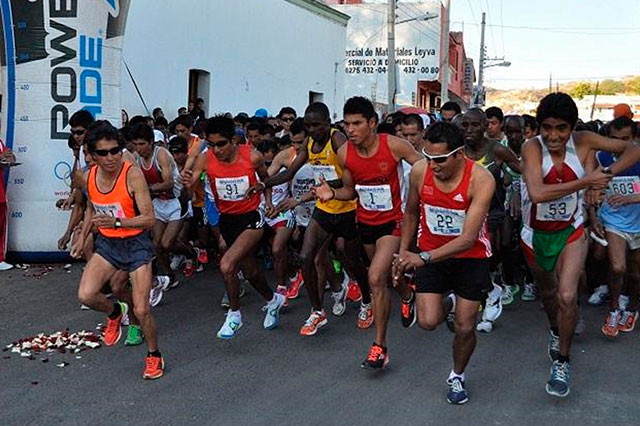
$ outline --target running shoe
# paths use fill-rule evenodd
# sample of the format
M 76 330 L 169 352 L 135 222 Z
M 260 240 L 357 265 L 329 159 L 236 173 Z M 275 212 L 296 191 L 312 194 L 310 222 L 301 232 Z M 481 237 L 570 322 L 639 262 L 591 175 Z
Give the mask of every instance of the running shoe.
M 476 325 L 476 330 L 479 332 L 488 333 L 492 332 L 493 328 L 493 323 L 489 321 L 481 321 Z
M 300 289 L 304 282 L 302 274 L 300 270 L 298 270 L 295 277 L 291 278 L 289 287 L 286 295 L 289 300 L 298 298 Z
M 548 355 L 551 361 L 557 360 L 560 354 L 560 345 L 559 336 L 556 336 L 550 329 L 550 333 L 548 343 Z
M 446 325 L 450 332 L 455 333 L 455 321 L 456 299 L 454 293 L 451 293 L 445 297 L 443 301 L 445 315 Z
M 157 379 L 163 376 L 165 367 L 164 361 L 162 357 L 148 355 L 145 359 L 145 369 L 143 373 L 143 378 L 148 380 Z
M 569 362 L 562 362 L 555 360 L 552 365 L 550 375 L 550 379 L 546 385 L 546 391 L 549 395 L 561 397 L 564 397 L 568 395 L 570 390 L 569 385 L 570 371 Z
M 206 264 L 209 262 L 208 258 L 208 254 L 206 249 L 195 248 L 198 254 L 197 259 L 200 264 Z
M 488 293 L 485 306 L 483 311 L 482 320 L 485 321 L 495 322 L 500 316 L 502 312 L 502 305 L 501 300 L 502 290 L 500 286 L 493 284 L 493 289 Z
M 288 289 L 286 286 L 282 285 L 277 285 L 276 290 L 275 292 L 281 295 L 285 298 L 285 300 L 283 304 L 283 307 L 287 307 L 289 303 L 288 304 L 287 292 L 288 294 Z
M 199 273 L 204 271 L 204 265 L 202 263 L 196 262 L 197 264 L 196 271 L 194 272 Z
M 514 302 L 514 297 L 511 286 L 507 285 L 502 286 L 500 301 L 503 307 L 511 304 Z
M 227 292 L 225 291 L 222 298 L 220 303 L 222 308 L 228 309 L 230 306 L 229 298 Z M 245 281 L 240 281 L 239 296 L 239 298 L 245 297 L 246 293 Z
M 179 279 L 178 281 L 174 276 L 173 279 L 172 279 L 167 287 L 167 289 L 173 289 L 180 285 Z
M 136 325 L 129 325 L 127 332 L 127 336 L 124 343 L 127 346 L 134 346 L 142 344 L 144 339 L 144 335 L 140 327 Z
M 120 306 L 121 312 L 119 316 L 115 319 L 111 319 L 107 317 L 107 324 L 103 332 L 102 339 L 106 346 L 112 346 L 117 344 L 121 337 L 122 333 L 122 327 L 121 323 L 123 316 L 127 314 L 128 310 L 128 304 L 121 302 L 117 302 Z
M 415 292 L 411 291 L 411 296 L 409 301 L 405 301 L 404 299 L 401 299 L 402 308 L 401 311 L 401 321 L 403 327 L 408 328 L 414 325 L 416 321 L 415 300 L 416 297 Z
M 0 271 L 6 271 L 11 269 L 15 266 L 14 265 L 7 263 L 3 261 L 1 262 L 0 263 Z
M 151 288 L 150 292 L 149 301 L 150 306 L 153 307 L 157 306 L 161 301 L 163 297 L 163 291 L 161 286 L 156 286 Z
M 194 264 L 193 260 L 190 259 L 186 260 L 185 265 L 183 271 L 183 275 L 187 278 L 189 278 L 195 274 L 197 268 Z
M 170 264 L 170 269 L 173 271 L 179 270 L 182 265 L 185 261 L 186 260 L 186 256 L 182 255 L 173 255 Z
M 608 294 L 608 287 L 606 284 L 598 287 L 594 290 L 593 294 L 589 297 L 588 302 L 591 305 L 597 306 L 602 305 L 605 301 Z
M 334 259 L 333 261 L 332 259 L 332 264 L 334 271 L 337 275 L 341 273 L 343 270 L 342 265 L 340 261 Z
M 629 332 L 633 331 L 638 317 L 638 311 L 630 311 L 626 310 L 622 312 L 619 323 L 618 328 L 619 332 Z
M 581 312 L 579 312 L 579 316 L 574 331 L 574 335 L 578 336 L 582 334 L 586 329 L 586 324 L 583 317 Z
M 456 405 L 460 405 L 468 402 L 468 394 L 464 386 L 464 381 L 459 377 L 455 377 L 447 380 L 447 384 L 449 385 L 449 389 L 447 393 L 447 402 Z
M 629 302 L 629 296 L 622 294 L 620 294 L 618 300 L 618 310 L 622 311 L 621 312 L 626 310 L 628 306 Z
M 616 310 L 617 311 L 612 311 L 607 314 L 605 321 L 601 329 L 604 335 L 612 338 L 617 336 L 619 331 L 618 326 L 619 328 L 619 322 L 621 318 L 620 311 Z
M 88 306 L 84 304 L 81 304 L 80 309 L 83 310 L 90 310 L 92 309 Z
M 273 300 L 268 302 L 262 309 L 266 314 L 264 319 L 263 326 L 265 329 L 270 330 L 276 328 L 278 324 L 279 320 L 279 314 L 281 309 L 284 305 L 286 301 L 286 296 L 279 293 L 274 293 L 274 297 Z
M 237 314 L 233 314 L 229 311 L 226 316 L 225 320 L 222 326 L 217 333 L 218 338 L 227 340 L 235 337 L 238 331 L 243 325 L 241 316 L 239 312 Z
M 524 301 L 535 301 L 536 297 L 536 288 L 534 283 L 525 283 L 524 285 L 524 289 L 521 295 L 521 300 Z
M 129 326 L 130 324 L 130 319 L 128 314 L 124 314 L 122 319 L 121 322 L 122 326 Z
M 387 353 L 387 349 L 375 343 L 371 347 L 367 357 L 361 364 L 361 368 L 369 370 L 374 370 L 383 371 L 386 367 L 389 361 L 389 358 Z
M 312 311 L 305 323 L 300 330 L 300 335 L 310 336 L 315 335 L 320 328 L 327 324 L 326 314 L 323 309 L 322 311 Z
M 350 279 L 347 286 L 347 301 L 354 302 L 360 302 L 362 299 L 362 294 L 360 288 L 358 284 L 355 280 Z
M 336 316 L 341 316 L 345 313 L 346 309 L 346 301 L 348 278 L 345 274 L 340 290 L 331 294 L 333 301 L 332 313 Z
M 169 276 L 165 275 L 160 275 L 156 276 L 156 283 L 155 287 L 159 287 L 162 291 L 166 291 L 169 287 L 171 283 L 171 280 Z
M 371 303 L 367 304 L 360 303 L 360 309 L 359 309 L 357 325 L 359 329 L 366 329 L 370 327 L 373 323 L 373 313 Z

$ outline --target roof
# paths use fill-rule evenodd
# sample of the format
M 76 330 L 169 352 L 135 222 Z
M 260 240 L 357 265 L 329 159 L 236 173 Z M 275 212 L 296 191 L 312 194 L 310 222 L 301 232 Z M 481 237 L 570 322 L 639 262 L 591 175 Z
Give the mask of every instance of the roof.
M 315 0 L 284 0 L 290 3 L 298 6 L 318 15 L 333 21 L 341 25 L 346 27 L 350 16 L 330 7 L 319 1 Z

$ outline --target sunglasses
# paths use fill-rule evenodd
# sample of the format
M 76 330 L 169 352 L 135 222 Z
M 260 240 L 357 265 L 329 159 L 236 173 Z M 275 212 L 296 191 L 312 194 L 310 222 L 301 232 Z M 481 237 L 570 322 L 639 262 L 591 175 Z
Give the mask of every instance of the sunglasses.
M 230 142 L 229 140 L 225 140 L 225 141 L 214 142 L 210 142 L 208 141 L 207 143 L 209 147 L 214 148 L 214 147 L 221 148 L 225 146 Z
M 464 146 L 460 146 L 446 154 L 438 155 L 431 155 L 426 152 L 424 148 L 422 149 L 422 153 L 426 158 L 429 161 L 433 161 L 434 163 L 441 164 L 447 161 L 448 158 L 457 152 L 461 150 Z
M 122 148 L 118 147 L 114 147 L 114 148 L 107 150 L 96 150 L 92 153 L 101 157 L 105 157 L 109 155 L 110 154 L 113 156 L 120 154 L 122 152 Z
M 282 118 L 281 121 L 286 122 L 292 122 L 296 119 L 289 117 L 287 118 Z
M 72 135 L 79 136 L 83 135 L 86 131 L 86 130 L 82 129 L 84 130 L 71 130 L 70 132 Z

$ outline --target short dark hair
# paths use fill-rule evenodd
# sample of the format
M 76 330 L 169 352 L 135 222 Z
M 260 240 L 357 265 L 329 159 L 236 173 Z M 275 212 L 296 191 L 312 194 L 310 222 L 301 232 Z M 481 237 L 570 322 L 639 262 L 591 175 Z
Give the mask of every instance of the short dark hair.
M 87 129 L 87 134 L 86 141 L 89 152 L 95 152 L 97 142 L 104 139 L 107 140 L 113 140 L 117 142 L 119 146 L 123 146 L 122 140 L 119 136 L 118 129 L 112 125 L 108 120 L 98 120 L 91 123 Z
M 131 127 L 133 127 L 141 123 L 147 123 L 147 117 L 140 115 L 136 115 L 130 119 L 128 125 Z
M 460 113 L 461 113 L 461 109 L 460 105 L 453 101 L 448 101 L 443 104 L 440 109 L 441 112 L 445 110 L 448 111 L 454 111 L 456 115 Z
M 377 127 L 377 133 L 380 134 L 384 134 L 395 135 L 395 127 L 393 124 L 385 122 L 381 122 Z
M 449 122 L 436 122 L 428 127 L 426 133 L 426 139 L 431 143 L 446 143 L 449 151 L 451 151 L 464 145 L 464 137 L 463 133 L 459 127 Z
M 193 128 L 194 124 L 194 122 L 193 118 L 189 115 L 180 115 L 173 120 L 173 125 L 176 126 L 180 124 L 187 128 Z
M 504 114 L 502 110 L 498 107 L 493 106 L 486 109 L 485 113 L 488 119 L 493 118 L 497 118 L 501 123 L 504 119 Z
M 619 116 L 607 124 L 607 130 L 613 128 L 617 130 L 621 130 L 627 127 L 631 128 L 633 138 L 636 138 L 638 135 L 638 127 L 634 121 L 627 116 Z
M 364 97 L 360 96 L 355 96 L 347 100 L 344 106 L 343 111 L 343 115 L 354 114 L 359 114 L 363 116 L 366 120 L 377 119 L 377 116 L 372 102 L 368 99 Z
M 204 131 L 206 136 L 213 134 L 218 134 L 230 140 L 232 139 L 235 133 L 235 125 L 232 119 L 227 117 L 223 115 L 217 115 L 212 117 L 207 120 L 207 124 Z
M 424 122 L 421 116 L 417 114 L 413 113 L 409 114 L 407 114 L 402 120 L 402 124 L 409 126 L 410 125 L 416 125 L 420 131 L 424 130 Z
M 255 131 L 255 130 L 259 131 L 260 129 L 260 125 L 258 122 L 252 121 L 247 125 L 247 132 L 250 131 Z
M 169 125 L 168 120 L 164 117 L 159 117 L 154 120 L 154 125 L 157 126 L 163 126 L 168 127 Z
M 559 92 L 546 95 L 540 102 L 537 108 L 536 115 L 536 120 L 540 125 L 546 118 L 554 118 L 563 120 L 568 122 L 572 129 L 575 128 L 578 118 L 578 110 L 576 105 L 572 98 L 568 94 Z
M 266 124 L 264 124 L 259 127 L 259 134 L 263 136 L 265 135 L 269 135 L 274 136 L 275 134 L 275 130 L 272 125 Z
M 277 142 L 274 140 L 264 140 L 258 145 L 257 150 L 264 154 L 270 152 L 276 153 L 280 150 L 279 149 Z
M 291 135 L 295 135 L 301 133 L 305 133 L 303 134 L 307 135 L 307 131 L 304 125 L 304 119 L 300 117 L 295 119 L 292 123 L 290 127 L 290 133 Z
M 169 140 L 168 145 L 168 150 L 172 153 L 188 153 L 188 143 L 186 139 L 180 136 L 174 136 Z
M 523 114 L 522 117 L 523 118 L 525 122 L 525 126 L 528 126 L 532 131 L 537 132 L 538 128 L 538 124 L 536 120 L 536 118 L 529 114 Z
M 237 122 L 243 125 L 249 121 L 249 119 L 247 115 L 242 113 L 240 113 L 233 118 L 234 122 Z
M 330 121 L 330 113 L 328 107 L 324 103 L 320 102 L 314 102 L 309 105 L 305 110 L 305 114 L 317 114 L 321 116 L 324 121 Z
M 503 125 L 506 124 L 507 120 L 514 120 L 518 121 L 519 124 L 522 129 L 524 130 L 525 124 L 526 124 L 524 119 L 522 116 L 515 114 L 511 115 L 504 116 Z
M 153 115 L 155 115 L 160 112 L 163 112 L 161 107 L 157 107 L 153 109 L 152 114 Z
M 69 125 L 72 127 L 82 126 L 86 129 L 89 125 L 95 121 L 94 116 L 88 111 L 84 109 L 77 111 L 70 117 L 69 121 Z
M 297 115 L 296 110 L 289 106 L 286 106 L 282 108 L 278 114 L 277 118 L 282 118 L 283 115 L 288 114 L 295 116 L 293 117 L 297 117 Z
M 153 145 L 155 139 L 153 130 L 148 124 L 144 123 L 139 123 L 131 126 L 130 136 L 129 134 L 131 140 L 139 139 L 143 139 Z

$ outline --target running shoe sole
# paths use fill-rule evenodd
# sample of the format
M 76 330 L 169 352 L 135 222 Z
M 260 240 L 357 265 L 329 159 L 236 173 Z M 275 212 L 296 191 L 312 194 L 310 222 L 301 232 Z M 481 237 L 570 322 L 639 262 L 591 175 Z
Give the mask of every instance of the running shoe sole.
M 300 333 L 301 335 L 306 336 L 312 336 L 316 334 L 321 327 L 325 326 L 328 322 L 329 321 L 325 318 L 324 320 L 318 323 L 315 329 L 312 333 L 308 333 L 304 334 Z
M 549 395 L 558 397 L 563 398 L 569 395 L 570 391 L 569 387 L 566 392 L 567 393 L 562 394 L 554 391 L 551 389 L 550 388 L 548 384 L 546 384 L 545 389 L 546 391 Z
M 104 340 L 104 335 L 102 339 L 102 340 L 106 347 L 107 346 L 114 346 L 118 344 L 121 338 L 123 333 L 122 330 L 122 319 L 128 312 L 128 306 L 126 303 L 118 302 L 120 304 L 121 308 L 121 313 L 119 329 L 119 333 L 117 339 L 111 344 L 107 344 Z
M 460 401 L 456 402 L 452 401 L 447 397 L 447 402 L 452 405 L 462 405 L 469 401 L 469 399 L 468 397 Z

